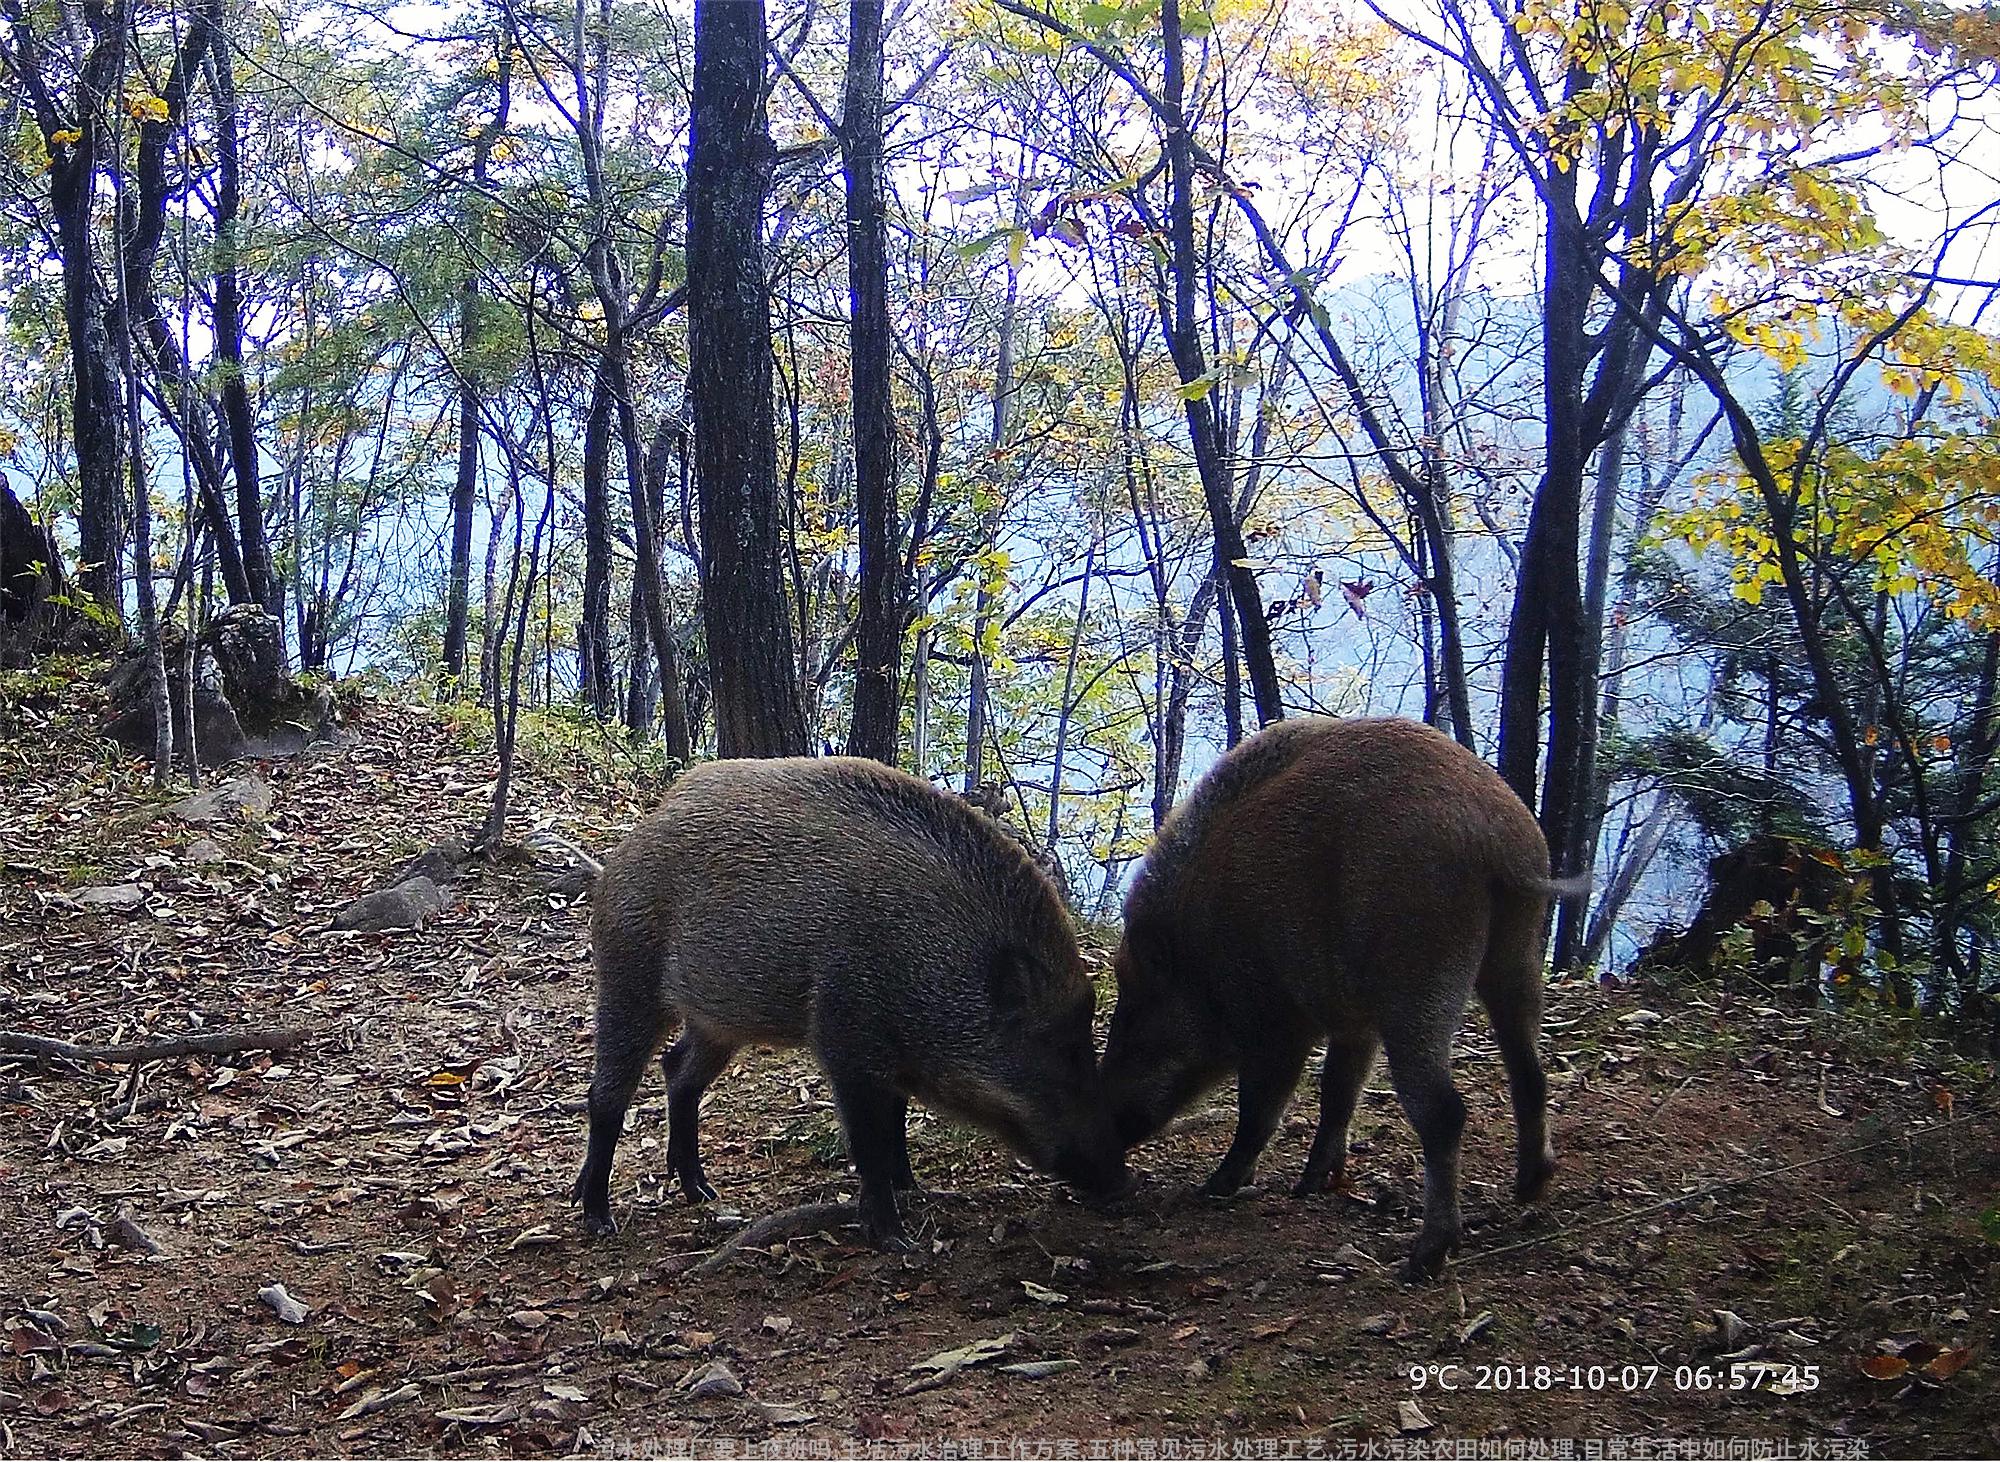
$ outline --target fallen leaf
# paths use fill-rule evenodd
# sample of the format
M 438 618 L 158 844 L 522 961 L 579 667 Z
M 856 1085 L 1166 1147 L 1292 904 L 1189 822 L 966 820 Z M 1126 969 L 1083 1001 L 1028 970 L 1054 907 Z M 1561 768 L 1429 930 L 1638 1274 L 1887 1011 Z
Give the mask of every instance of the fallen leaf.
M 272 1310 L 282 1322 L 295 1325 L 303 1324 L 310 1314 L 310 1309 L 288 1293 L 282 1284 L 275 1282 L 258 1291 L 257 1297 Z
M 1966 1367 L 1974 1357 L 1971 1347 L 1962 1347 L 1943 1351 L 1928 1361 L 1923 1368 L 1928 1375 L 1939 1381 L 1948 1380 Z
M 1404 1435 L 1417 1435 L 1435 1429 L 1437 1423 L 1428 1418 L 1415 1401 L 1404 1399 L 1397 1402 L 1399 1432 Z
M 1021 1282 L 1027 1298 L 1041 1304 L 1052 1306 L 1061 1306 L 1068 1302 L 1069 1296 L 1025 1278 Z
M 743 1394 L 743 1387 L 725 1362 L 719 1359 L 711 1362 L 697 1373 L 693 1372 L 683 1379 L 683 1388 L 694 1399 L 737 1396 Z
M 971 1366 L 988 1363 L 999 1359 L 1007 1353 L 1018 1340 L 1018 1332 L 1008 1332 L 1000 1336 L 975 1342 L 968 1345 L 937 1353 L 912 1365 L 910 1370 L 942 1375 L 948 1375 Z

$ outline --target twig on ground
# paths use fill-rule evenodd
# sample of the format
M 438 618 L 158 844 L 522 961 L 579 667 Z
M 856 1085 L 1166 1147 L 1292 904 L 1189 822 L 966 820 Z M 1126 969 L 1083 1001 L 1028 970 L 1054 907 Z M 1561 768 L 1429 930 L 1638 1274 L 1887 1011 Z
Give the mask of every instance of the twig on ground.
M 694 1268 L 693 1274 L 706 1275 L 722 1269 L 749 1250 L 831 1227 L 844 1226 L 858 1222 L 859 1212 L 856 1203 L 821 1203 L 800 1205 L 771 1214 L 749 1225 Z
M 485 1364 L 418 1376 L 414 1379 L 420 1384 L 428 1386 L 447 1387 L 515 1377 L 545 1370 L 547 1362 L 541 1360 L 534 1361 Z
M 0 1031 L 0 1056 L 33 1056 L 82 1062 L 95 1061 L 125 1064 L 177 1059 L 188 1055 L 234 1053 L 259 1050 L 280 1052 L 302 1044 L 313 1033 L 308 1026 L 227 1029 L 194 1033 L 150 1043 L 92 1046 L 27 1033 Z

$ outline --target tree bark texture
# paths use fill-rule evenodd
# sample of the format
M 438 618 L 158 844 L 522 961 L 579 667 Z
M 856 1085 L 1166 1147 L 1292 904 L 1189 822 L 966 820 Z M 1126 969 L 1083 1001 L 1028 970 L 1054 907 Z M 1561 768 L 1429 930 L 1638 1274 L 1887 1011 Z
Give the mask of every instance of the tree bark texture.
M 763 254 L 763 213 L 775 159 L 764 111 L 766 32 L 763 0 L 697 0 L 688 201 L 691 392 L 694 405 L 704 604 L 718 749 L 722 757 L 803 754 L 806 740 L 797 667 L 781 572 L 783 523 L 776 460 L 768 290 Z
M 898 540 L 891 328 L 888 301 L 883 172 L 883 0 L 852 0 L 849 49 L 840 140 L 845 164 L 855 485 L 859 534 L 858 593 L 853 714 L 847 752 L 895 764 L 898 741 L 903 610 Z

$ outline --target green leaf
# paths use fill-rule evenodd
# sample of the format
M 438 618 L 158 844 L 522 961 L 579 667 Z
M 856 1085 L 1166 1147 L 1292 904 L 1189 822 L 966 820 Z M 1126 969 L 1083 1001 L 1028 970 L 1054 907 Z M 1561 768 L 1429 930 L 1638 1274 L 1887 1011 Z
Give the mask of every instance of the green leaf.
M 1214 29 L 1214 18 L 1203 10 L 1190 10 L 1182 14 L 1182 29 L 1184 37 L 1201 38 L 1210 35 Z
M 1216 384 L 1213 374 L 1200 377 L 1193 381 L 1185 383 L 1176 388 L 1176 394 L 1184 401 L 1192 402 L 1203 399 L 1212 392 Z
M 958 246 L 957 251 L 962 258 L 973 260 L 982 256 L 995 245 L 1009 239 L 1019 231 L 1004 227 L 992 230 L 971 241 Z M 1010 255 L 1013 247 L 1010 241 Z

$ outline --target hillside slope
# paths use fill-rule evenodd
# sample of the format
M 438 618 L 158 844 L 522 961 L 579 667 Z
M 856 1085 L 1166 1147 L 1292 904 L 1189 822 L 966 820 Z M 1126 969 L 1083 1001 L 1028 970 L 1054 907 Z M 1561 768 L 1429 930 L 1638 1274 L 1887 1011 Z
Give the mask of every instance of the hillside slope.
M 1263 1189 L 1222 1205 L 1189 1196 L 1228 1138 L 1228 1090 L 1135 1158 L 1147 1175 L 1134 1199 L 1096 1215 L 980 1138 L 913 1112 L 916 1256 L 858 1249 L 850 1232 L 802 1236 L 709 1276 L 693 1268 L 749 1217 L 851 1192 L 824 1081 L 797 1055 L 749 1050 L 713 1089 L 705 1132 L 719 1204 L 689 1209 L 664 1188 L 664 1085 L 649 1077 L 614 1177 L 621 1235 L 587 1240 L 566 1198 L 581 1154 L 591 996 L 582 907 L 543 890 L 525 862 L 475 862 L 446 911 L 420 933 L 334 934 L 330 914 L 440 835 L 464 830 L 482 813 L 489 757 L 446 716 L 387 706 L 362 707 L 352 742 L 265 768 L 270 809 L 190 827 L 87 730 L 87 706 L 8 710 L 0 770 L 0 1027 L 84 1042 L 141 1040 L 206 1027 L 303 1023 L 311 1038 L 283 1055 L 197 1056 L 144 1068 L 0 1058 L 0 1327 L 0 1453 L 14 1455 L 669 1452 L 726 1438 L 843 1448 L 941 1438 L 1374 1438 L 1441 1448 L 1461 1438 L 1789 1438 L 1855 1453 L 1992 1454 L 1997 1245 L 1987 1237 L 1999 1177 L 1990 1065 L 1957 1062 L 1906 1025 L 1712 997 L 1676 1003 L 1583 985 L 1553 990 L 1548 1034 L 1562 1167 L 1546 1210 L 1524 1218 L 1505 1201 L 1511 1133 L 1495 1054 L 1476 1018 L 1460 1038 L 1467 1099 L 1467 1251 L 1442 1284 L 1413 1291 L 1391 1278 L 1417 1223 L 1418 1150 L 1379 1073 L 1358 1117 L 1355 1188 L 1303 1205 L 1286 1195 L 1311 1133 L 1302 1099 L 1265 1160 Z M 516 827 L 541 820 L 594 847 L 658 795 L 587 756 L 541 752 L 523 772 Z M 1807 1391 L 1730 1390 L 1729 1357 L 1780 1365 Z M 83 889 L 137 883 L 138 909 L 81 905 Z

